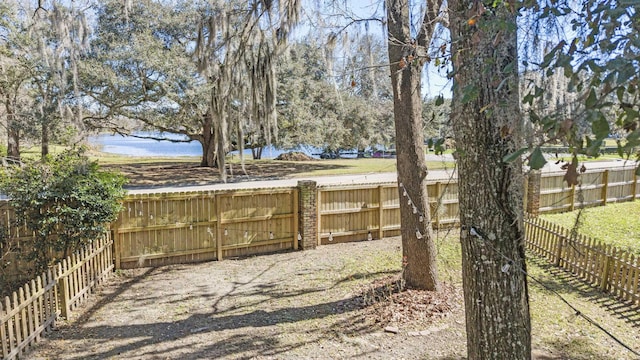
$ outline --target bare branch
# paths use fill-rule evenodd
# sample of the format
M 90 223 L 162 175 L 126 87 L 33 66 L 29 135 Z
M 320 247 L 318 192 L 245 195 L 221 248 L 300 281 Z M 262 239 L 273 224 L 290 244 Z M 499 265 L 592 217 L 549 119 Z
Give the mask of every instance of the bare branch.
M 432 38 L 435 28 L 436 24 L 443 21 L 443 18 L 438 15 L 442 6 L 442 0 L 427 0 L 427 7 L 423 18 L 422 25 L 416 40 L 418 46 L 424 48 L 428 48 L 431 42 Z

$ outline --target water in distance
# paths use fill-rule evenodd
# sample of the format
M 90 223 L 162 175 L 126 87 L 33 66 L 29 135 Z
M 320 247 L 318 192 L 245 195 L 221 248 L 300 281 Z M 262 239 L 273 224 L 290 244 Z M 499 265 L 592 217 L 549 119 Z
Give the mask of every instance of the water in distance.
M 202 146 L 198 141 L 184 142 L 179 142 L 161 141 L 149 139 L 144 139 L 128 136 L 123 136 L 119 134 L 100 134 L 87 138 L 90 145 L 105 153 L 115 154 L 136 157 L 181 157 L 185 156 L 198 157 L 202 157 Z M 272 146 L 264 147 L 262 154 L 262 158 L 274 158 L 285 152 L 293 150 L 287 150 L 277 149 Z M 311 156 L 320 152 L 320 150 L 316 148 L 305 146 L 301 146 L 293 151 L 299 151 Z M 142 136 L 146 135 L 161 136 L 173 139 L 185 139 L 178 134 L 168 134 L 146 133 L 139 132 L 138 135 Z M 251 158 L 251 150 L 247 149 L 245 153 L 246 158 Z M 230 153 L 237 155 L 237 150 Z

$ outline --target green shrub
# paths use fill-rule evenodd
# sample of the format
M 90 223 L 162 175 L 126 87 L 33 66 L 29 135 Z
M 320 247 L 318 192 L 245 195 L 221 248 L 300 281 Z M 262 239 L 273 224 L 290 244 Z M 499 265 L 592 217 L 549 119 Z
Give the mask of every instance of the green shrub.
M 20 257 L 34 264 L 33 274 L 38 274 L 76 250 L 102 236 L 108 229 L 108 224 L 116 219 L 125 192 L 122 187 L 125 181 L 122 176 L 108 172 L 100 171 L 97 163 L 89 161 L 84 154 L 84 149 L 74 149 L 43 161 L 31 161 L 20 167 L 16 166 L 3 169 L 0 178 L 0 190 L 10 198 L 10 203 L 15 211 L 17 226 L 25 225 L 35 236 L 34 246 L 22 247 L 18 250 Z

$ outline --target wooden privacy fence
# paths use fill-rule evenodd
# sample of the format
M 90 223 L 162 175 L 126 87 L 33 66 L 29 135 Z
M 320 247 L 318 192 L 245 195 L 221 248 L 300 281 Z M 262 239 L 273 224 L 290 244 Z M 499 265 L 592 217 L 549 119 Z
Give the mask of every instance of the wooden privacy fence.
M 580 174 L 580 186 L 566 186 L 564 179 L 564 173 L 554 173 L 544 174 L 540 180 L 539 208 L 537 212 L 542 213 L 572 211 L 577 208 L 602 205 L 612 202 L 629 201 L 639 197 L 638 177 L 635 173 L 635 167 L 618 168 L 590 171 Z
M 316 186 L 314 181 L 300 181 L 298 186 L 266 189 L 228 190 L 154 193 L 140 191 L 127 197 L 118 219 L 111 227 L 114 241 L 114 254 L 116 269 L 211 260 L 291 249 L 310 248 L 316 245 L 361 240 L 398 235 L 400 231 L 400 205 L 401 197 L 396 183 L 364 184 L 345 186 Z M 539 179 L 538 191 L 527 193 L 527 201 L 543 212 L 565 211 L 580 207 L 602 205 L 611 202 L 634 200 L 638 197 L 638 179 L 632 167 L 596 171 L 590 170 L 580 175 L 581 185 L 577 187 L 566 187 L 562 174 L 543 174 Z M 458 224 L 457 178 L 431 181 L 427 185 L 434 228 Z M 10 228 L 11 241 L 27 246 L 30 238 L 17 229 Z M 3 216 L 9 219 L 10 209 L 5 209 Z M 13 261 L 11 266 L 16 267 L 19 262 Z
M 295 188 L 275 188 L 240 191 L 213 191 L 154 193 L 129 195 L 123 202 L 123 208 L 117 221 L 111 225 L 115 246 L 115 259 L 116 269 L 220 259 L 224 257 L 265 253 L 286 249 L 296 249 L 298 228 L 298 194 Z
M 398 235 L 400 231 L 400 201 L 397 183 L 387 184 L 345 186 L 325 186 L 317 188 L 318 204 L 317 212 L 318 222 L 318 230 L 317 237 L 318 245 L 385 237 Z M 457 181 L 454 179 L 448 182 L 432 182 L 427 185 L 433 226 L 437 228 L 444 226 L 452 226 L 458 223 Z
M 234 191 L 215 191 L 152 193 L 141 193 L 128 196 L 124 202 L 124 209 L 112 227 L 115 246 L 116 268 L 125 268 L 209 260 L 297 248 L 300 242 L 306 249 L 309 242 L 315 245 L 354 241 L 398 235 L 400 231 L 400 194 L 396 183 L 316 186 L 314 182 L 305 181 L 305 186 Z M 585 206 L 601 205 L 611 202 L 634 200 L 638 195 L 637 177 L 633 168 L 588 171 L 580 176 L 582 185 L 578 187 L 565 187 L 562 174 L 543 174 L 540 180 L 540 194 L 527 194 L 528 200 L 537 195 L 541 212 L 565 211 Z M 434 228 L 458 224 L 457 178 L 431 182 L 427 185 Z M 310 208 L 305 205 L 309 196 L 301 194 L 307 190 L 313 194 Z
M 34 265 L 19 256 L 16 249 L 21 249 L 26 250 L 32 248 L 34 239 L 33 233 L 27 229 L 25 225 L 20 226 L 16 226 L 15 213 L 8 200 L 0 200 L 0 230 L 1 234 L 7 241 L 4 242 L 0 240 L 0 285 L 4 284 L 5 286 L 15 283 L 20 283 L 30 280 L 32 275 L 30 271 Z M 49 256 L 53 257 L 53 253 L 51 250 Z
M 569 271 L 578 277 L 621 299 L 640 306 L 640 258 L 632 254 L 582 235 L 574 235 L 568 230 L 540 218 L 527 217 L 525 220 L 527 247 L 529 251 L 546 259 L 553 264 Z
M 34 279 L 0 302 L 0 360 L 15 359 L 24 354 L 27 348 L 40 340 L 42 334 L 51 330 L 58 315 L 67 318 L 72 310 L 82 303 L 89 295 L 94 287 L 111 274 L 113 270 L 112 247 L 113 243 L 108 235 L 65 259 L 60 263 Z

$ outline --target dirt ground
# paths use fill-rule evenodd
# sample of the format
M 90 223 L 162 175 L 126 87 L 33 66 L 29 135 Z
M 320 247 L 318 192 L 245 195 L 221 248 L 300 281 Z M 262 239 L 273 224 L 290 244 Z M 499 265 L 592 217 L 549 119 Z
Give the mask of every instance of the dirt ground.
M 101 165 L 102 169 L 120 172 L 128 179 L 127 188 L 147 188 L 157 186 L 186 186 L 207 185 L 221 183 L 218 170 L 214 168 L 200 167 L 198 162 L 175 160 L 177 161 L 149 162 L 133 162 L 129 164 L 109 164 Z M 246 164 L 244 169 L 238 164 L 231 164 L 228 168 L 228 182 L 239 182 L 253 180 L 272 180 L 290 177 L 302 173 L 307 173 L 317 170 L 325 170 L 339 167 L 339 165 L 329 164 L 318 161 L 295 162 L 291 161 L 282 162 L 278 161 L 266 161 Z
M 401 269 L 401 240 L 397 238 L 322 246 L 314 250 L 289 252 L 223 261 L 118 271 L 67 321 L 59 321 L 56 328 L 26 358 L 39 359 L 276 359 L 464 359 L 466 354 L 464 313 L 458 261 L 451 254 L 459 251 L 459 243 L 454 238 L 438 242 L 440 277 L 445 283 L 443 292 L 396 291 Z M 540 360 L 633 359 L 631 355 L 584 320 L 579 322 L 556 297 L 531 283 L 533 358 Z M 618 334 L 629 344 L 638 344 L 640 320 L 637 310 L 627 314 L 624 306 L 590 288 L 578 285 L 570 275 L 558 270 L 544 270 L 547 266 L 534 261 L 529 265 L 537 277 L 569 298 L 590 316 Z
M 366 242 L 339 244 L 302 252 L 291 252 L 218 262 L 140 269 L 119 272 L 68 321 L 59 325 L 29 357 L 35 359 L 298 359 L 306 358 L 325 359 L 355 358 L 372 359 L 458 359 L 464 356 L 464 321 L 460 289 L 450 286 L 438 296 L 428 292 L 394 294 L 395 283 L 399 276 L 401 252 L 399 238 Z

